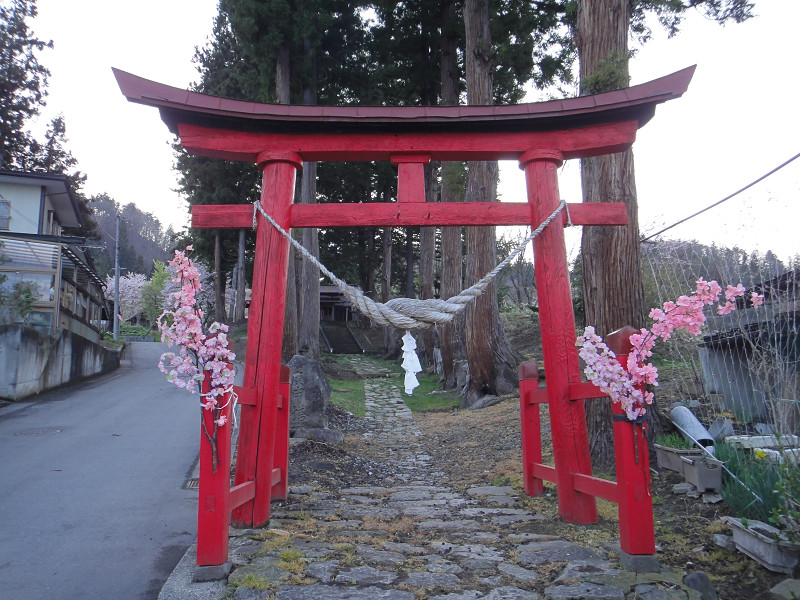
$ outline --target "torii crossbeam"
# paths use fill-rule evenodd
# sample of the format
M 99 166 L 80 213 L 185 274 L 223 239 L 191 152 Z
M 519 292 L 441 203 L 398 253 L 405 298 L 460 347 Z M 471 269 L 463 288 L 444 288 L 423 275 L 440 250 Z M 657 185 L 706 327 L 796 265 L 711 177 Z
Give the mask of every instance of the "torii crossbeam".
M 632 146 L 637 130 L 653 117 L 657 104 L 682 96 L 693 76 L 694 66 L 645 84 L 597 95 L 532 104 L 504 106 L 399 107 L 339 107 L 260 104 L 208 96 L 160 84 L 114 69 L 121 91 L 131 101 L 158 108 L 165 123 L 189 152 L 196 155 L 257 163 L 263 171 L 261 205 L 281 227 L 425 226 L 446 225 L 538 225 L 560 204 L 557 171 L 563 161 L 622 151 Z M 546 401 L 550 410 L 555 468 L 525 465 L 526 491 L 536 494 L 533 477 L 557 482 L 560 515 L 567 521 L 586 524 L 598 521 L 595 496 L 614 499 L 623 505 L 614 483 L 592 477 L 583 401 L 575 401 L 599 396 L 581 381 L 562 221 L 555 220 L 533 241 L 545 370 L 547 374 Z M 268 520 L 270 499 L 285 493 L 285 472 L 274 477 L 272 439 L 279 393 L 288 242 L 259 214 L 243 393 L 250 399 L 243 407 L 236 478 L 237 488 L 254 481 L 255 494 L 234 512 L 236 523 L 259 526 Z M 398 167 L 398 201 L 394 203 L 292 205 L 296 172 L 308 161 L 390 161 Z M 527 203 L 428 203 L 424 193 L 424 167 L 430 160 L 465 161 L 515 159 L 526 174 Z M 252 226 L 253 206 L 193 206 L 193 227 L 243 228 Z M 568 205 L 573 225 L 625 225 L 625 205 L 605 203 Z M 643 521 L 637 535 L 623 531 L 620 544 L 630 554 L 653 555 L 652 510 L 648 497 L 650 535 Z M 535 402 L 543 402 L 543 390 Z

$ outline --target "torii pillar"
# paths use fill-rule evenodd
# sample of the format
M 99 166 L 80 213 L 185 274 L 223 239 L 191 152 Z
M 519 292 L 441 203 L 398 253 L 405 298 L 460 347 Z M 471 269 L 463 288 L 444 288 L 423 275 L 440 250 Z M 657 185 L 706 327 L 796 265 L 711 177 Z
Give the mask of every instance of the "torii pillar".
M 573 473 L 592 475 L 584 402 L 570 401 L 570 385 L 581 382 L 580 367 L 575 340 L 576 334 L 563 225 L 560 219 L 547 226 L 533 241 L 535 278 L 537 289 L 546 289 L 547 293 L 538 295 L 542 346 L 550 350 L 544 353 L 544 366 L 547 378 L 547 393 L 558 493 L 559 513 L 566 521 L 582 524 L 597 522 L 597 511 L 594 497 L 574 490 Z M 526 151 L 519 160 L 526 177 L 527 196 L 531 209 L 531 223 L 542 223 L 560 203 L 557 169 L 563 164 L 563 156 L 559 151 Z M 555 440 L 575 440 L 566 445 Z
M 235 484 L 256 481 L 255 498 L 233 510 L 232 521 L 236 524 L 249 525 L 265 523 L 269 517 L 269 505 L 271 497 L 274 444 L 262 438 L 273 435 L 277 418 L 277 406 L 280 377 L 282 340 L 285 311 L 289 242 L 258 212 L 256 216 L 257 228 L 256 247 L 248 330 L 243 387 L 255 389 L 262 402 L 261 411 L 253 410 L 251 415 L 246 414 L 252 407 L 242 406 L 242 420 L 256 416 L 260 421 L 257 427 L 242 427 L 239 448 L 246 450 L 237 457 Z M 258 164 L 262 171 L 261 205 L 284 230 L 290 230 L 290 209 L 294 196 L 296 174 L 302 165 L 301 156 L 291 152 L 274 153 L 264 152 L 258 156 Z

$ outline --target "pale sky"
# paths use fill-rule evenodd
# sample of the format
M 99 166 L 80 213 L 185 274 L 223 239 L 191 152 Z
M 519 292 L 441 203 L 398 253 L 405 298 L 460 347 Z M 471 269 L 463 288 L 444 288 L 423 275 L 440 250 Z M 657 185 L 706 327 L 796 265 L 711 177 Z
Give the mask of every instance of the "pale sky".
M 678 36 L 670 41 L 657 30 L 656 39 L 641 48 L 631 64 L 632 84 L 642 83 L 697 63 L 697 71 L 686 95 L 659 107 L 653 120 L 640 130 L 634 149 L 641 230 L 653 232 L 729 195 L 800 151 L 800 119 L 797 108 L 800 83 L 796 75 L 800 44 L 795 26 L 800 20 L 800 2 L 756 0 L 757 18 L 740 25 L 721 26 L 691 13 Z M 61 111 L 65 116 L 70 149 L 88 177 L 86 191 L 90 194 L 106 192 L 122 204 L 132 203 L 178 229 L 187 223 L 185 204 L 174 191 L 177 176 L 172 169 L 171 137 L 155 109 L 128 103 L 122 96 L 111 73 L 112 66 L 183 89 L 198 76 L 191 60 L 196 46 L 205 44 L 211 30 L 218 0 L 140 0 L 134 3 L 105 0 L 38 0 L 39 17 L 32 25 L 38 37 L 54 40 L 55 49 L 41 53 L 40 61 L 52 71 L 46 120 Z M 666 235 L 762 250 L 772 249 L 783 258 L 800 252 L 795 229 L 800 212 L 796 205 L 800 192 L 800 158 L 777 174 L 716 210 L 675 229 Z M 515 163 L 505 163 L 501 191 L 505 200 L 524 201 L 524 183 Z M 562 196 L 571 202 L 581 200 L 575 165 L 567 164 L 560 179 Z

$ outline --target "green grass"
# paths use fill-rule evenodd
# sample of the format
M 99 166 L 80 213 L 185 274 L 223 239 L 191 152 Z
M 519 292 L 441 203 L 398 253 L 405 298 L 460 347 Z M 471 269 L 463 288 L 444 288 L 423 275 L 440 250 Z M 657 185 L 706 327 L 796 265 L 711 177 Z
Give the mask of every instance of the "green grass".
M 418 374 L 419 386 L 413 390 L 413 396 L 407 396 L 403 390 L 402 397 L 407 406 L 414 412 L 446 410 L 459 406 L 460 402 L 460 397 L 457 391 L 442 392 L 438 376 Z M 331 402 L 337 406 L 358 417 L 363 417 L 366 413 L 364 380 L 338 380 L 328 378 L 331 386 Z M 382 367 L 387 369 L 392 375 L 383 381 L 402 388 L 404 372 L 399 361 L 383 361 L 377 358 L 369 357 Z M 348 367 L 351 363 L 348 358 L 344 356 L 332 355 L 333 360 Z
M 275 583 L 265 578 L 259 576 L 252 573 L 247 573 L 238 583 L 237 587 L 242 587 L 254 589 L 269 590 L 275 590 L 277 586 Z
M 414 412 L 418 412 L 442 410 L 447 410 L 459 406 L 460 402 L 460 397 L 457 391 L 452 391 L 442 392 L 440 383 L 437 375 L 426 375 L 418 374 L 419 387 L 413 390 L 411 397 L 403 392 L 402 398 L 408 407 Z
M 668 434 L 664 434 L 657 436 L 655 443 L 659 444 L 661 446 L 678 449 L 690 449 L 693 447 L 692 443 L 687 440 L 681 435 L 677 433 L 670 433 Z
M 366 413 L 366 407 L 364 381 L 362 380 L 347 381 L 330 379 L 331 393 L 330 401 L 335 405 L 352 414 L 358 417 L 363 417 Z

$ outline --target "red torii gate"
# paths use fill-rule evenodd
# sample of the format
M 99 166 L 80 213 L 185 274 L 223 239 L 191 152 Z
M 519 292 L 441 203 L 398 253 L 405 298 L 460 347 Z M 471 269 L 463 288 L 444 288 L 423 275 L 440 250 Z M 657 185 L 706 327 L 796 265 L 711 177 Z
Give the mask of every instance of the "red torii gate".
M 658 104 L 679 97 L 687 88 L 695 69 L 691 67 L 638 86 L 597 95 L 540 103 L 503 106 L 401 107 L 340 107 L 261 104 L 214 97 L 163 85 L 114 69 L 118 84 L 128 100 L 158 108 L 163 120 L 191 154 L 256 163 L 263 170 L 261 205 L 283 229 L 304 227 L 539 225 L 560 205 L 557 170 L 564 160 L 623 151 L 632 145 L 638 128 L 651 119 Z M 655 553 L 647 460 L 636 459 L 640 475 L 633 491 L 630 481 L 611 482 L 592 477 L 583 401 L 601 396 L 595 387 L 581 382 L 563 228 L 567 218 L 563 213 L 533 241 L 545 370 L 547 374 L 546 392 L 532 387 L 530 370 L 522 372 L 522 433 L 526 447 L 524 468 L 526 493 L 541 494 L 541 479 L 557 482 L 559 513 L 564 520 L 584 524 L 597 522 L 596 495 L 620 503 L 621 548 L 631 555 L 651 555 Z M 259 214 L 244 380 L 239 396 L 243 397 L 235 486 L 223 505 L 233 509 L 233 521 L 239 525 L 262 526 L 268 521 L 270 499 L 286 497 L 286 467 L 273 465 L 274 441 L 282 380 L 280 363 L 289 247 L 286 239 Z M 398 202 L 386 203 L 292 205 L 296 173 L 304 161 L 389 161 L 398 166 Z M 467 161 L 516 159 L 526 175 L 528 203 L 426 203 L 423 172 L 429 160 Z M 193 206 L 193 227 L 246 228 L 253 224 L 253 206 Z M 621 225 L 627 223 L 624 204 L 582 204 L 568 204 L 573 225 Z M 538 439 L 538 406 L 543 401 L 549 406 L 555 468 L 542 465 L 531 440 Z M 623 423 L 627 436 L 632 463 L 634 439 L 633 427 Z

